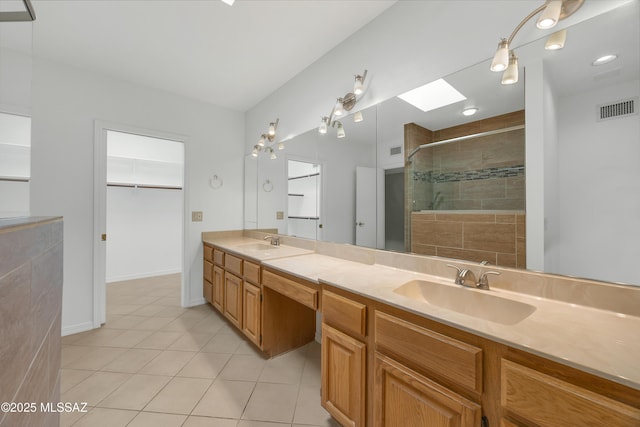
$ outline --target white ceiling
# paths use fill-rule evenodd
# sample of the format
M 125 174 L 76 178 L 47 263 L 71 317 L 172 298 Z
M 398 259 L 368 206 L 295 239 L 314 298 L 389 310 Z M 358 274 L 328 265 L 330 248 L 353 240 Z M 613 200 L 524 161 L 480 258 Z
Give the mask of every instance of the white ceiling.
M 32 0 L 37 17 L 33 27 L 33 54 L 38 56 L 240 111 L 248 110 L 396 2 L 397 0 L 239 0 L 231 7 L 218 0 Z M 7 34 L 2 44 L 7 45 Z

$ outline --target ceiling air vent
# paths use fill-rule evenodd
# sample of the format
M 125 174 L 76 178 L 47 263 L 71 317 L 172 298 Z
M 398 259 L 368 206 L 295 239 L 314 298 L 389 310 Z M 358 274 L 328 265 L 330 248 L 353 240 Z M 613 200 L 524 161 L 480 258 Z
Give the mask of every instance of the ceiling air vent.
M 638 97 L 634 98 L 616 102 L 611 104 L 602 105 L 598 107 L 598 121 L 606 120 L 631 115 L 638 114 Z
M 398 147 L 394 147 L 390 148 L 390 154 L 391 156 L 396 155 L 398 155 L 402 153 L 402 147 L 400 146 L 396 146 Z

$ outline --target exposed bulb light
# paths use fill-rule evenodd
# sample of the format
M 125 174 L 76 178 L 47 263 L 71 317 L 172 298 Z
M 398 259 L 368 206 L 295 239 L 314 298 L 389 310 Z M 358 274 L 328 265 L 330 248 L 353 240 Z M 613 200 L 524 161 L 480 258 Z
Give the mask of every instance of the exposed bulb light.
M 319 126 L 318 130 L 320 134 L 326 134 L 328 130 L 328 124 L 329 118 L 327 117 L 322 117 L 320 126 Z
M 477 113 L 479 109 L 476 107 L 470 107 L 463 110 L 462 113 L 465 116 L 471 116 Z
M 548 29 L 554 27 L 557 23 L 559 21 L 562 8 L 563 2 L 562 0 L 552 0 L 547 2 L 547 5 L 538 19 L 536 25 L 540 29 Z
M 273 160 L 277 159 L 277 157 L 275 153 L 275 151 L 271 150 L 270 157 L 271 160 Z
M 594 60 L 592 63 L 593 66 L 597 66 L 609 63 L 617 59 L 619 57 L 615 54 L 609 54 L 602 56 Z
M 276 124 L 272 122 L 273 123 L 270 123 L 268 130 L 268 135 L 271 136 L 275 136 L 276 130 Z
M 548 38 L 545 44 L 545 50 L 558 50 L 563 48 L 565 44 L 566 40 L 567 31 L 568 30 L 564 29 L 551 34 Z
M 341 122 L 337 122 L 337 138 L 344 138 L 346 135 L 343 125 Z
M 509 61 L 509 43 L 507 39 L 503 39 L 498 43 L 498 48 L 491 63 L 490 70 L 496 72 L 504 71 L 508 67 Z
M 359 111 L 354 114 L 354 122 L 357 123 L 362 122 L 363 120 L 363 116 L 361 111 Z
M 364 77 L 360 75 L 356 75 L 355 78 L 354 89 L 353 93 L 356 95 L 361 95 L 364 91 Z
M 337 116 L 341 116 L 344 114 L 343 99 L 341 98 L 339 98 L 334 108 L 334 115 Z
M 509 65 L 505 71 L 502 77 L 501 83 L 504 85 L 508 85 L 517 83 L 519 75 L 518 68 L 518 58 L 512 50 L 509 59 Z
M 251 154 L 253 157 L 257 157 L 258 155 L 258 147 L 257 145 L 255 146 L 254 147 L 251 153 Z
M 278 145 L 278 150 L 284 150 L 285 146 L 283 142 L 279 142 Z
M 262 134 L 258 142 L 258 146 L 263 147 L 265 146 L 265 143 L 266 135 Z

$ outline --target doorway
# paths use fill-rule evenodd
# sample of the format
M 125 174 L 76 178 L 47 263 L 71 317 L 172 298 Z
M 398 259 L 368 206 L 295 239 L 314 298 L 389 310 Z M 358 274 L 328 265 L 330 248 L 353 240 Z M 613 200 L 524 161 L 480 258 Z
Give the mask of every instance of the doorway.
M 405 248 L 404 240 L 405 236 L 404 189 L 404 168 L 398 168 L 385 170 L 385 249 L 390 250 L 404 252 Z
M 106 322 L 106 289 L 107 283 L 161 276 L 180 274 L 182 306 L 189 298 L 185 280 L 188 276 L 187 268 L 184 264 L 185 232 L 185 138 L 158 132 L 96 122 L 95 154 L 94 163 L 95 172 L 94 183 L 94 328 Z
M 314 239 L 319 239 L 319 228 L 322 226 L 320 220 L 321 192 L 321 166 L 316 163 L 294 160 L 288 160 L 287 167 L 287 195 L 288 199 L 287 210 L 287 234 L 293 236 Z

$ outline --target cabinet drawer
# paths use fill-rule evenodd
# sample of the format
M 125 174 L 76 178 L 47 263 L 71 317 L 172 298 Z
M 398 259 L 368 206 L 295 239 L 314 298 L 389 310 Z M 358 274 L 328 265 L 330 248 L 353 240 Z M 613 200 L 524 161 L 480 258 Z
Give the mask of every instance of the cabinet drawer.
M 622 427 L 640 426 L 640 408 L 635 408 L 529 368 L 513 362 L 503 359 L 501 365 L 501 405 L 507 410 L 539 425 L 551 427 L 567 425 L 567 420 L 571 420 L 571 425 L 578 425 L 582 426 L 591 425 L 597 420 L 598 425 Z
M 204 246 L 204 259 L 208 261 L 213 262 L 213 249 L 211 246 L 205 245 Z
M 223 251 L 216 249 L 214 249 L 213 254 L 213 262 L 218 265 L 223 266 L 224 266 L 225 253 Z
M 263 271 L 262 278 L 262 284 L 274 290 L 279 293 L 317 311 L 318 303 L 317 290 L 309 288 L 294 281 L 268 271 Z
M 213 282 L 213 265 L 210 261 L 204 260 L 204 279 L 209 282 Z
M 366 305 L 364 305 L 326 290 L 322 292 L 322 307 L 323 321 L 336 327 L 344 332 L 361 337 L 366 337 Z
M 242 269 L 243 259 L 227 254 L 225 254 L 224 265 L 226 270 L 238 276 L 243 276 L 243 267 Z
M 246 261 L 244 261 L 244 276 L 245 280 L 249 281 L 256 285 L 260 285 L 260 265 L 256 264 Z
M 440 377 L 445 378 L 471 391 L 482 392 L 482 349 L 467 344 L 384 313 L 376 312 L 375 317 L 375 340 L 377 348 L 385 352 L 394 354 Z

